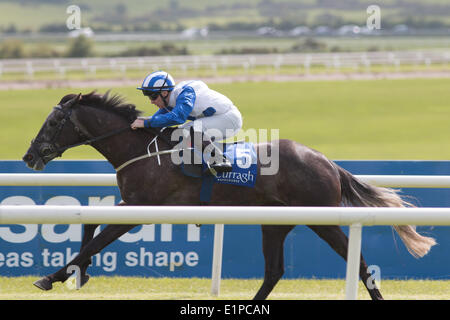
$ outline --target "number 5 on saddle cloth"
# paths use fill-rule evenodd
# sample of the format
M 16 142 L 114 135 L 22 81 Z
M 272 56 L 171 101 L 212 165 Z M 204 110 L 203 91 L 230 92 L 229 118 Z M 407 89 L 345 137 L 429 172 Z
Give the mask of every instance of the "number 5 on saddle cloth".
M 254 144 L 242 141 L 231 143 L 219 143 L 223 148 L 219 148 L 219 144 L 208 139 L 203 142 L 204 136 L 199 132 L 197 136 L 191 131 L 191 146 L 194 146 L 188 150 L 183 150 L 190 152 L 190 157 L 184 157 L 180 154 L 181 158 L 186 161 L 181 164 L 182 171 L 185 175 L 202 179 L 202 184 L 200 198 L 201 202 L 209 202 L 210 200 L 214 183 L 225 184 L 229 184 L 248 187 L 254 187 L 257 175 L 257 156 Z M 222 160 L 230 164 L 231 169 L 222 170 L 215 165 Z M 218 171 L 211 175 L 212 167 Z

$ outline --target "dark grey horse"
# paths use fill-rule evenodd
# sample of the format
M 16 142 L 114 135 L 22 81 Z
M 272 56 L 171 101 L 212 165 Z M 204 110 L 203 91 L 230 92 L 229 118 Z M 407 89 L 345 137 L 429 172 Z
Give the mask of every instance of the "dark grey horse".
M 394 190 L 372 186 L 360 181 L 320 153 L 294 141 L 279 140 L 256 145 L 257 150 L 267 148 L 266 153 L 279 153 L 279 171 L 273 175 L 259 175 L 254 189 L 223 184 L 214 186 L 210 204 L 222 206 L 336 206 L 340 205 L 398 207 L 408 205 Z M 116 168 L 145 154 L 148 143 L 157 133 L 146 130 L 130 131 L 130 124 L 140 113 L 133 105 L 125 103 L 120 97 L 92 93 L 85 95 L 66 95 L 48 116 L 23 159 L 30 168 L 41 171 L 49 161 L 62 154 L 66 149 L 88 143 L 97 150 Z M 201 180 L 182 175 L 179 167 L 167 156 L 161 156 L 161 166 L 155 158 L 145 158 L 130 163 L 117 172 L 117 180 L 122 199 L 121 205 L 200 205 Z M 67 273 L 68 266 L 79 266 L 82 275 L 81 284 L 87 283 L 89 276 L 85 273 L 93 256 L 136 225 L 108 225 L 94 238 L 94 231 L 98 225 L 85 225 L 80 252 L 67 266 L 35 282 L 36 286 L 44 290 L 52 290 L 52 283 L 59 281 L 63 282 L 71 275 Z M 265 263 L 264 282 L 254 298 L 263 300 L 267 297 L 284 273 L 284 262 L 283 251 L 285 237 L 295 226 L 262 225 L 262 244 Z M 425 255 L 435 243 L 434 239 L 419 235 L 413 226 L 394 226 L 407 248 L 416 258 Z M 309 227 L 335 250 L 343 259 L 347 259 L 348 239 L 340 227 L 334 225 Z M 383 299 L 379 289 L 368 285 L 371 279 L 366 262 L 361 255 L 360 276 L 372 299 Z M 170 149 L 170 130 L 166 130 L 161 136 L 160 149 Z M 258 173 L 264 164 L 258 163 Z

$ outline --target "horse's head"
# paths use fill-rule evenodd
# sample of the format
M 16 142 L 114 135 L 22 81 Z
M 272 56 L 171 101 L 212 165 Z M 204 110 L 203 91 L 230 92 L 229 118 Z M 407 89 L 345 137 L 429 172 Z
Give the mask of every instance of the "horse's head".
M 130 125 L 141 113 L 133 104 L 127 103 L 118 95 L 110 95 L 109 91 L 104 95 L 97 94 L 94 92 L 84 95 L 69 94 L 62 98 L 58 105 L 54 107 L 42 126 L 36 138 L 32 140 L 31 145 L 23 159 L 29 167 L 35 170 L 42 170 L 48 162 L 56 157 L 61 156 L 64 151 L 70 148 L 84 144 L 89 144 L 95 147 L 100 145 L 100 141 L 103 143 L 106 138 L 116 136 L 125 131 L 131 131 Z M 113 148 L 106 148 L 100 152 L 107 156 L 104 152 L 108 152 L 116 155 L 118 149 L 123 149 L 123 140 L 120 140 L 117 146 Z
M 61 155 L 65 150 L 65 146 L 71 145 L 81 141 L 82 137 L 71 119 L 73 109 L 79 102 L 81 98 L 81 94 L 76 95 L 71 94 L 65 96 L 57 106 L 55 106 L 43 124 L 35 139 L 32 140 L 31 145 L 26 154 L 24 155 L 23 160 L 29 168 L 36 170 L 43 170 L 47 163 L 56 157 Z

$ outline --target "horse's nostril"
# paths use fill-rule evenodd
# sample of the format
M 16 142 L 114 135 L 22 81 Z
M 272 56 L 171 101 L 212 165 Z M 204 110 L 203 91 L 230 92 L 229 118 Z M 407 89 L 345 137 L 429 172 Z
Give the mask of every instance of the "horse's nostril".
M 28 162 L 32 161 L 34 157 L 33 156 L 33 155 L 29 153 L 27 154 L 23 157 L 23 161 Z

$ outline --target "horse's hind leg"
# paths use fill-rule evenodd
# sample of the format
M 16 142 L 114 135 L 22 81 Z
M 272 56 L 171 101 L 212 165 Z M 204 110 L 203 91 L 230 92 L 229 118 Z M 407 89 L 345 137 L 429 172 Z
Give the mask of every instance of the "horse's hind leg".
M 90 258 L 101 251 L 105 247 L 136 226 L 137 225 L 107 225 L 97 236 L 87 243 L 85 247 L 80 252 L 70 263 L 56 272 L 39 280 L 34 283 L 35 286 L 43 290 L 48 290 L 52 289 L 52 283 L 59 281 L 64 282 L 71 274 L 68 273 L 68 266 L 77 266 L 81 268 L 87 263 L 89 263 Z
M 263 284 L 253 299 L 258 300 L 266 299 L 284 273 L 284 242 L 287 235 L 293 228 L 295 226 L 276 226 L 262 225 L 262 246 L 265 262 L 265 272 Z
M 348 239 L 347 237 L 339 226 L 307 226 L 311 229 L 321 238 L 327 242 L 345 261 L 347 261 L 348 243 Z M 375 300 L 382 300 L 383 298 L 379 290 L 373 284 L 370 277 L 371 275 L 368 271 L 368 267 L 361 253 L 360 262 L 360 276 L 372 299 Z

